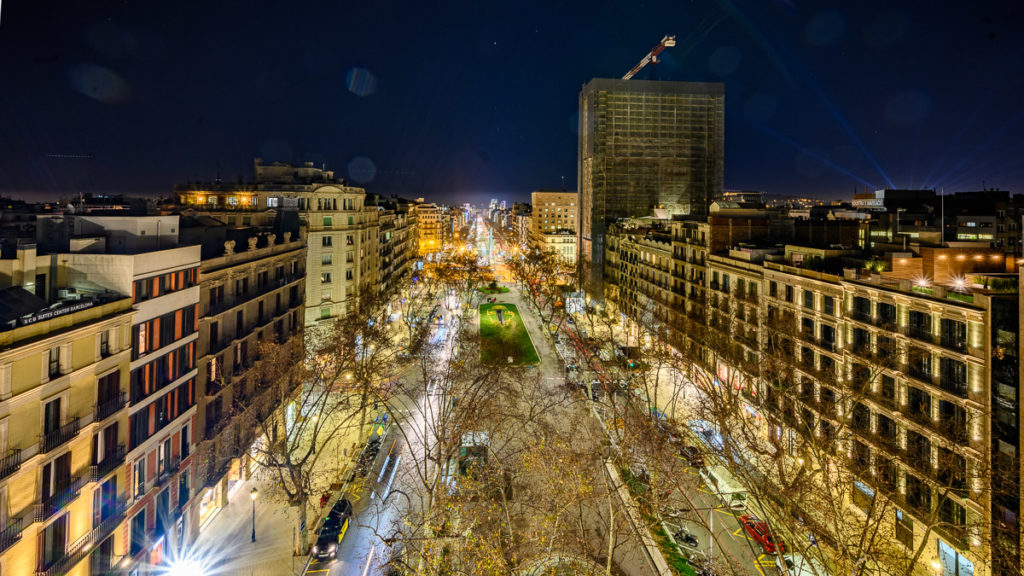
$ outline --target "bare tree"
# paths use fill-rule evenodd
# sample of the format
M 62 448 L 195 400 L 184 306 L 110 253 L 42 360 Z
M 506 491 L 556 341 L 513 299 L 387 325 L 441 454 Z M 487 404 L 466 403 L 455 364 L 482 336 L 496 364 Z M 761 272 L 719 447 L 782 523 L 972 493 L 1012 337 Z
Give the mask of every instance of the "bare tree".
M 284 344 L 263 344 L 260 359 L 248 372 L 258 384 L 240 425 L 241 429 L 253 430 L 253 455 L 260 467 L 258 473 L 266 496 L 286 501 L 297 509 L 297 553 L 304 550 L 314 499 L 334 485 L 340 484 L 342 454 L 350 455 L 369 433 L 370 414 L 379 399 L 387 396 L 394 375 L 402 365 L 401 344 L 380 300 L 364 296 L 349 312 L 302 342 L 295 338 Z

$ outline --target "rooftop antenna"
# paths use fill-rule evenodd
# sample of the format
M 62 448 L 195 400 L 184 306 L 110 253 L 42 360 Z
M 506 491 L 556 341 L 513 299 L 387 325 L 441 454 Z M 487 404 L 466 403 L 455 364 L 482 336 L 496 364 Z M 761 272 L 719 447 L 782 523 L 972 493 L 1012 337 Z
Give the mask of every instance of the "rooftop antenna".
M 944 187 L 940 187 L 940 199 L 941 213 L 940 220 L 941 218 L 940 235 L 940 246 L 944 246 L 944 231 L 945 227 L 944 208 Z
M 564 190 L 565 188 L 565 175 L 561 176 L 562 189 Z

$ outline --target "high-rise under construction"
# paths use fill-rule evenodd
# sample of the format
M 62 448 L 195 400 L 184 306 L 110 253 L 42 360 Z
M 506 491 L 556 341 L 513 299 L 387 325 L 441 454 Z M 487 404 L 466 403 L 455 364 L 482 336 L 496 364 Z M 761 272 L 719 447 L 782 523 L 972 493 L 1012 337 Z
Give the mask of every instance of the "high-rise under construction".
M 724 155 L 724 85 L 720 83 L 701 83 L 639 80 L 593 79 L 582 88 L 579 105 L 578 171 L 581 210 L 579 232 L 580 261 L 590 263 L 591 277 L 598 283 L 603 269 L 604 232 L 608 223 L 620 218 L 652 215 L 657 208 L 667 214 L 706 214 L 711 200 L 722 191 Z

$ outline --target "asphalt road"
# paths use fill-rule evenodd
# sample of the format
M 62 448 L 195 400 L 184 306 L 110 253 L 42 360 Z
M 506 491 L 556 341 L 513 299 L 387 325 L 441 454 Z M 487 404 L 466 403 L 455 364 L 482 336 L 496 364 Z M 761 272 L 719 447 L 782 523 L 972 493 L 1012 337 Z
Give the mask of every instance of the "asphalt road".
M 410 468 L 417 459 L 411 452 L 424 450 L 421 445 L 409 445 L 404 438 L 408 438 L 415 444 L 421 435 L 411 433 L 404 437 L 391 427 L 382 439 L 381 450 L 368 472 L 363 486 L 349 489 L 345 496 L 353 502 L 353 519 L 339 546 L 336 558 L 311 561 L 305 574 L 317 576 L 366 576 L 380 573 L 381 567 L 387 563 L 390 550 L 384 542 L 393 532 L 409 503 L 399 495 L 414 493 L 415 487 L 408 484 L 414 473 Z M 421 431 L 426 423 L 424 415 L 432 412 L 425 404 L 437 401 L 430 395 L 400 396 L 392 401 L 393 411 L 406 414 L 399 425 Z M 450 355 L 452 344 L 451 333 L 452 315 L 447 308 L 458 309 L 453 297 L 446 306 L 442 305 L 439 309 L 445 320 L 435 327 L 431 340 L 435 343 L 443 343 L 441 354 Z M 410 386 L 408 390 L 416 390 L 418 386 Z

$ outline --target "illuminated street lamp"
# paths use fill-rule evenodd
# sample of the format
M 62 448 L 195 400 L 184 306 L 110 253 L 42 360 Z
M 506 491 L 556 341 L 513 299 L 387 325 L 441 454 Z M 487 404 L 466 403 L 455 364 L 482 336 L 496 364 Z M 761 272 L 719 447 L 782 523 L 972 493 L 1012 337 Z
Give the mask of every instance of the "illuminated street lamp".
M 251 542 L 256 542 L 255 523 L 255 502 L 258 495 L 257 488 L 253 487 L 250 493 L 250 495 L 252 502 L 252 523 Z

